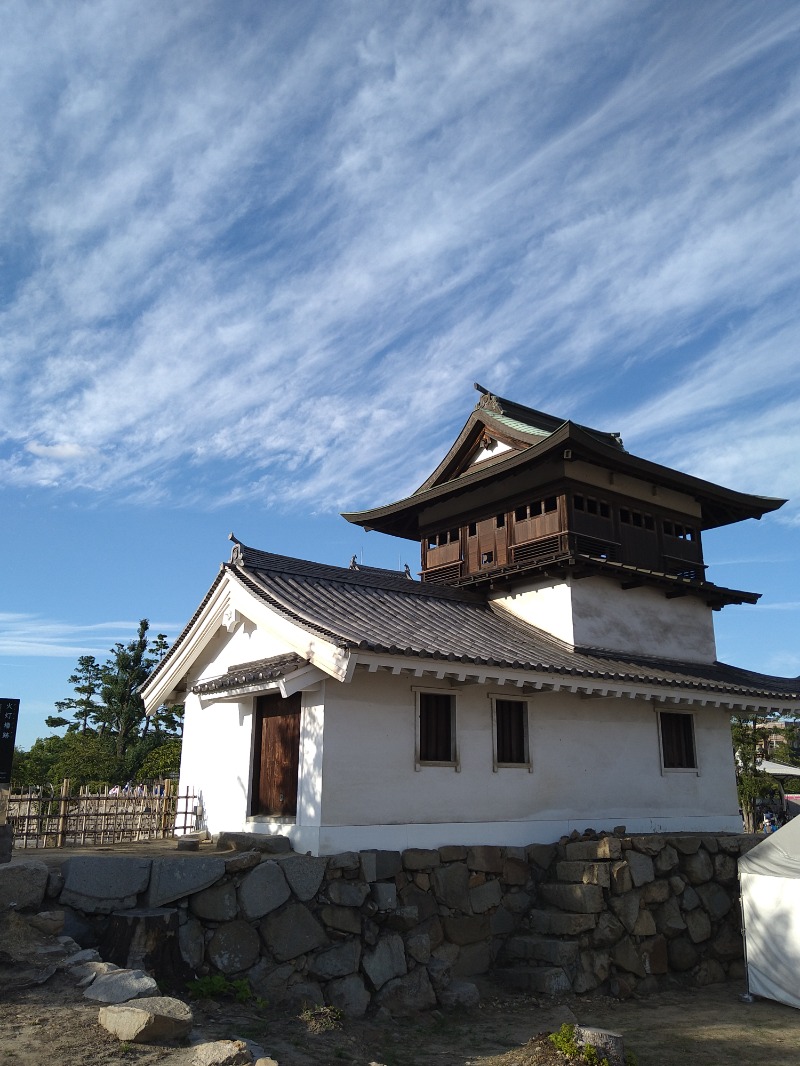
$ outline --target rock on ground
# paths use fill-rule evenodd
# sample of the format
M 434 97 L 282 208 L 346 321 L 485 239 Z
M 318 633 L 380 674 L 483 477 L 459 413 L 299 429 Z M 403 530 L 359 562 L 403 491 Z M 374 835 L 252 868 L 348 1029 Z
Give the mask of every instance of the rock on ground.
M 142 970 L 119 969 L 97 976 L 90 986 L 83 993 L 85 998 L 107 1004 L 119 1004 L 130 1000 L 158 995 L 159 991 L 156 981 Z
M 99 1024 L 121 1041 L 144 1043 L 158 1043 L 182 1039 L 190 1033 L 194 1018 L 189 1007 L 180 1000 L 169 997 L 149 997 L 125 1003 L 101 1007 L 98 1019 Z
M 194 1055 L 192 1060 L 193 1066 L 250 1066 L 253 1062 L 253 1056 L 244 1041 L 238 1040 L 220 1040 L 198 1045 L 194 1050 Z

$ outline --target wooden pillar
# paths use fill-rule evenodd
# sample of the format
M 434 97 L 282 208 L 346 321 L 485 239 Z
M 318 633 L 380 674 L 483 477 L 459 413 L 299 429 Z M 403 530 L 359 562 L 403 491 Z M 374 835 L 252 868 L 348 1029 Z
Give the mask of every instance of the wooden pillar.
M 67 833 L 70 783 L 69 779 L 63 779 L 59 805 L 56 840 L 56 847 L 64 847 Z

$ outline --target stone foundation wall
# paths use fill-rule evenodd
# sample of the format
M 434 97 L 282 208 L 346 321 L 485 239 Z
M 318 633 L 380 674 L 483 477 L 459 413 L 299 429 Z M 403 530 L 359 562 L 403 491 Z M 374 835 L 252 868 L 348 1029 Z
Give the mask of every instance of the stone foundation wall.
M 490 846 L 355 852 L 323 857 L 265 850 L 227 851 L 150 859 L 120 856 L 76 857 L 66 860 L 59 875 L 33 860 L 19 859 L 0 869 L 0 906 L 14 904 L 21 910 L 63 909 L 68 933 L 84 946 L 102 945 L 119 916 L 164 915 L 184 964 L 195 974 L 222 973 L 232 979 L 245 978 L 263 998 L 339 1006 L 353 1016 L 382 1005 L 395 1014 L 440 1005 L 477 1003 L 477 989 L 466 979 L 486 973 L 514 988 L 550 993 L 603 989 L 617 996 L 654 990 L 669 976 L 681 975 L 700 985 L 743 974 L 736 859 L 760 837 L 688 835 L 651 836 L 599 835 L 590 832 L 552 844 L 523 848 Z M 272 838 L 247 837 L 220 843 L 268 849 L 289 845 Z

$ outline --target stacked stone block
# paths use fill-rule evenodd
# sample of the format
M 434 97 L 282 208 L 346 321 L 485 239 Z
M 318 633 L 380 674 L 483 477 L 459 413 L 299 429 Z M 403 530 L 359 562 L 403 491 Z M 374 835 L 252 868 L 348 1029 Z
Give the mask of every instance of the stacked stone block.
M 691 834 L 628 836 L 622 834 L 597 836 L 590 831 L 582 838 L 562 840 L 545 882 L 540 885 L 537 903 L 524 918 L 525 931 L 511 936 L 503 947 L 496 976 L 515 987 L 550 992 L 570 990 L 579 993 L 601 988 L 617 995 L 656 990 L 665 976 L 686 975 L 698 986 L 743 975 L 743 952 L 738 894 L 737 857 L 758 842 L 758 838 Z
M 684 975 L 698 985 L 743 974 L 736 859 L 759 840 L 755 837 L 690 835 L 654 836 L 584 833 L 554 844 L 519 847 L 486 846 L 353 852 L 324 857 L 295 854 L 259 838 L 245 837 L 235 845 L 250 849 L 195 856 L 151 859 L 103 856 L 67 859 L 61 875 L 41 876 L 40 896 L 59 901 L 73 935 L 101 941 L 114 913 L 171 913 L 182 960 L 197 975 L 217 973 L 248 980 L 256 993 L 270 1000 L 336 1006 L 355 1016 L 382 1005 L 395 1015 L 433 1006 L 473 1005 L 478 1000 L 477 988 L 466 979 L 487 973 L 517 988 L 543 993 L 584 992 L 599 988 L 619 995 L 655 989 L 666 975 Z M 36 909 L 24 893 L 36 879 L 11 864 L 6 866 L 9 897 L 19 909 Z

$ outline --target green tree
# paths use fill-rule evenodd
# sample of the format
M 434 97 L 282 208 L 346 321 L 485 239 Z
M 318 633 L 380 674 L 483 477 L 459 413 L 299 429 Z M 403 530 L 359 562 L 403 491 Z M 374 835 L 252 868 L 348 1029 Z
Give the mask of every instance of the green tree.
M 76 694 L 56 703 L 57 714 L 45 719 L 49 729 L 66 728 L 66 734 L 39 738 L 28 752 L 19 751 L 15 758 L 14 781 L 20 783 L 57 783 L 66 776 L 77 785 L 103 781 L 118 783 L 152 775 L 142 769 L 150 755 L 163 747 L 160 757 L 154 754 L 148 765 L 169 767 L 154 770 L 156 776 L 175 771 L 179 762 L 180 741 L 183 727 L 183 706 L 161 707 L 151 716 L 146 716 L 139 690 L 150 672 L 163 658 L 169 647 L 166 636 L 160 632 L 150 641 L 148 619 L 141 619 L 135 639 L 127 643 L 119 642 L 111 649 L 109 658 L 101 666 L 93 656 L 81 656 L 68 680 Z
M 745 715 L 734 715 L 732 719 L 732 736 L 736 767 L 737 792 L 746 832 L 755 832 L 758 826 L 757 808 L 758 800 L 768 797 L 776 790 L 775 781 L 760 768 L 769 738 L 774 731 L 774 724 L 778 718 L 778 713 L 753 713 Z
M 73 686 L 76 696 L 56 703 L 56 709 L 61 713 L 72 709 L 75 722 L 69 729 L 80 728 L 82 733 L 86 734 L 90 722 L 95 723 L 102 709 L 98 699 L 101 690 L 102 678 L 101 668 L 93 655 L 79 656 L 76 670 L 67 680 Z

